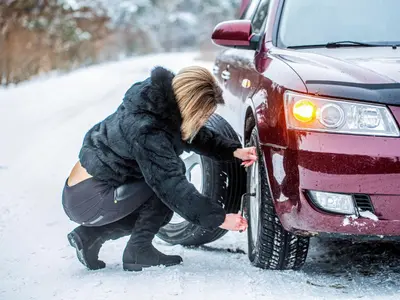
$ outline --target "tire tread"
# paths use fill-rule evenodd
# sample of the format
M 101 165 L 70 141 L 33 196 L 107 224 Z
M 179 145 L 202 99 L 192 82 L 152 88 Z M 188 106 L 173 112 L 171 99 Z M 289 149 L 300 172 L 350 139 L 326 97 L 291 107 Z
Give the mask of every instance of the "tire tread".
M 258 131 L 254 127 L 251 137 L 250 146 L 256 146 L 260 160 L 259 165 L 261 192 L 261 210 L 260 214 L 261 222 L 261 229 L 259 233 L 259 242 L 254 257 L 250 259 L 254 266 L 265 269 L 280 270 L 287 270 L 291 269 L 296 270 L 300 269 L 305 263 L 308 251 L 309 243 L 309 238 L 298 236 L 286 231 L 283 227 L 275 211 L 266 172 L 262 153 L 258 141 Z M 249 236 L 249 257 L 251 256 L 252 248 L 252 243 Z

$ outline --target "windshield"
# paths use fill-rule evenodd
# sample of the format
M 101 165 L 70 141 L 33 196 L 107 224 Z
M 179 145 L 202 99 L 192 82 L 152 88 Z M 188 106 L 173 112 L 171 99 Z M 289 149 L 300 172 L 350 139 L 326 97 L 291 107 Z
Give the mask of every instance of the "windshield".
M 283 7 L 278 36 L 278 42 L 280 47 L 291 47 L 311 45 L 319 45 L 331 42 L 346 41 L 353 41 L 365 43 L 390 44 L 398 44 L 400 41 L 400 24 L 398 16 L 400 11 L 400 0 L 286 0 Z

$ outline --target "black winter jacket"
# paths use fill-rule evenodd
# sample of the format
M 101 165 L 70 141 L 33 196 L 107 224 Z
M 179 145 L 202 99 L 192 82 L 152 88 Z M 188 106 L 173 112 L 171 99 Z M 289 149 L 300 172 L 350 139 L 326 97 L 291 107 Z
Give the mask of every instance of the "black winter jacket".
M 190 144 L 182 140 L 180 128 L 182 120 L 172 88 L 173 73 L 161 67 L 157 67 L 152 70 L 150 77 L 143 81 L 133 84 L 126 93 L 122 102 L 115 112 L 91 128 L 85 136 L 79 158 L 82 165 L 94 178 L 108 182 L 111 186 L 118 186 L 125 183 L 144 179 L 160 199 L 171 209 L 190 222 L 208 229 L 212 229 L 221 225 L 225 218 L 225 212 L 215 199 L 208 198 L 197 191 L 195 187 L 188 181 L 185 175 L 185 165 L 179 156 L 185 151 L 191 151 L 208 156 L 216 160 L 228 160 L 233 159 L 233 151 L 241 147 L 241 143 L 227 139 L 206 127 L 202 128 Z

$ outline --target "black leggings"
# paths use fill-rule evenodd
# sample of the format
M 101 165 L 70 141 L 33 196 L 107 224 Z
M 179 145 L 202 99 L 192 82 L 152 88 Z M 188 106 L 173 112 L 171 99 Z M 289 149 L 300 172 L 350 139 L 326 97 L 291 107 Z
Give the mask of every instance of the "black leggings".
M 143 181 L 139 181 L 123 185 L 117 188 L 111 186 L 106 183 L 92 178 L 90 178 L 70 187 L 66 181 L 62 196 L 62 201 L 65 212 L 70 219 L 75 222 L 87 226 L 101 226 L 115 222 L 133 213 L 150 199 L 157 202 L 156 208 L 167 215 L 172 216 L 172 211 L 156 197 L 152 189 Z

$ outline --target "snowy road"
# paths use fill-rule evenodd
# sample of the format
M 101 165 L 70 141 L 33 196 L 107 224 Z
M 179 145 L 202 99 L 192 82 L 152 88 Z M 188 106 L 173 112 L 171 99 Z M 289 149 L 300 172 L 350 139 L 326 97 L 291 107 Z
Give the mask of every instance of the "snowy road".
M 95 123 L 117 108 L 126 89 L 135 81 L 146 77 L 152 65 L 161 64 L 175 70 L 192 63 L 210 66 L 212 64 L 194 61 L 195 54 L 189 53 L 142 57 L 80 70 L 64 76 L 26 83 L 18 87 L 0 91 L 0 296 L 0 300 L 97 299 L 121 300 L 126 299 L 195 299 L 285 299 L 400 299 L 400 247 L 392 244 L 380 245 L 359 245 L 346 242 L 313 241 L 306 266 L 300 271 L 279 272 L 256 269 L 249 264 L 246 253 L 246 234 L 229 234 L 220 240 L 200 249 L 190 249 L 179 246 L 170 246 L 159 240 L 155 241 L 157 247 L 166 252 L 183 255 L 184 265 L 164 269 L 154 268 L 141 273 L 128 273 L 122 271 L 120 258 L 127 238 L 105 244 L 100 254 L 107 264 L 107 269 L 89 272 L 77 261 L 74 251 L 67 243 L 66 234 L 75 226 L 63 213 L 61 203 L 61 192 L 66 176 L 75 162 L 84 133 Z

